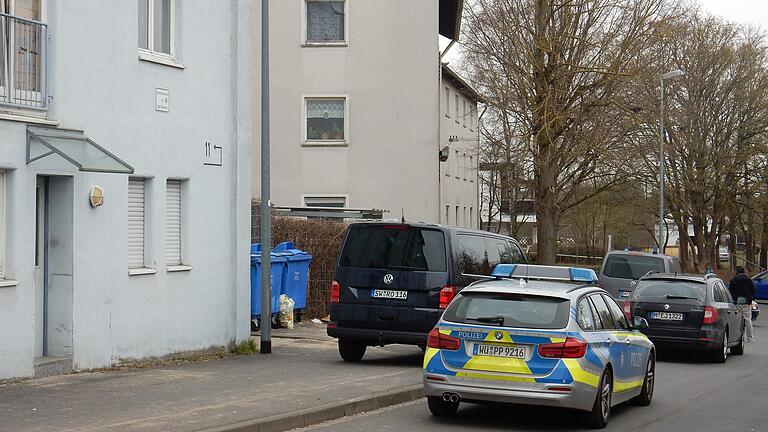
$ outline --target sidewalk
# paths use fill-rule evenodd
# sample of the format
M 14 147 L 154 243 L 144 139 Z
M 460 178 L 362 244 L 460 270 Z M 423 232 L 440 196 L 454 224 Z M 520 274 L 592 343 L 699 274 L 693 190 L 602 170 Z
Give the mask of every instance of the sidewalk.
M 420 394 L 422 352 L 416 347 L 400 346 L 369 348 L 363 361 L 357 365 L 340 361 L 334 340 L 324 336 L 324 328 L 307 322 L 295 331 L 281 330 L 273 332 L 273 354 L 230 357 L 226 359 L 136 370 L 59 376 L 0 386 L 0 431 L 113 431 L 124 430 L 147 431 L 224 431 L 233 430 L 267 432 L 287 429 L 414 399 Z

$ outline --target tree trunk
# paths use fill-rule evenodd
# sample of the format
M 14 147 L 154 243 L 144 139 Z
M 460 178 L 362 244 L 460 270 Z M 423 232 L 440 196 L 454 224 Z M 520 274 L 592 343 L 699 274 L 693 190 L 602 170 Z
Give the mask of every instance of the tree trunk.
M 678 224 L 679 238 L 679 255 L 681 266 L 684 271 L 689 271 L 689 253 L 688 248 L 689 248 L 687 232 L 687 224 Z

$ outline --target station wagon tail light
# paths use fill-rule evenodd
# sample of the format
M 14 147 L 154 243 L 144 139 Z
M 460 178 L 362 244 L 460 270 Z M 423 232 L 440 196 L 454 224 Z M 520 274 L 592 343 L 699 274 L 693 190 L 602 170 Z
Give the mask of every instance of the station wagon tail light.
M 704 315 L 703 324 L 713 324 L 717 322 L 718 318 L 718 313 L 716 308 L 710 306 L 706 306 L 704 309 Z
M 427 342 L 427 347 L 432 348 L 446 350 L 455 351 L 459 349 L 461 345 L 461 340 L 453 336 L 447 335 L 440 333 L 439 328 L 433 328 L 428 335 Z
M 456 292 L 456 288 L 452 286 L 444 286 L 440 291 L 439 306 L 442 310 L 448 307 L 448 306 L 455 296 Z
M 336 281 L 334 280 L 331 285 L 330 302 L 333 303 L 338 303 L 340 300 L 340 284 Z
M 538 350 L 539 355 L 544 358 L 581 358 L 586 354 L 587 342 L 581 339 L 569 337 L 563 342 L 539 345 Z
M 625 316 L 628 320 L 632 320 L 632 313 L 631 311 L 632 307 L 632 303 L 629 301 L 627 301 L 623 303 L 623 312 Z

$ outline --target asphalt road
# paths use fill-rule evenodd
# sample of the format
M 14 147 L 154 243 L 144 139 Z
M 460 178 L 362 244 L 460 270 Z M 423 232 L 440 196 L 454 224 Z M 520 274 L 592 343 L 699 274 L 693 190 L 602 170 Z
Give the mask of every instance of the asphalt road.
M 756 323 L 757 343 L 747 345 L 745 356 L 731 356 L 725 365 L 708 363 L 694 355 L 661 353 L 657 369 L 657 385 L 654 401 L 649 407 L 638 407 L 626 404 L 614 408 L 613 415 L 606 430 L 627 432 L 632 431 L 696 431 L 739 432 L 768 431 L 768 316 L 763 316 Z M 303 431 L 329 432 L 426 431 L 562 431 L 587 430 L 580 419 L 580 413 L 568 410 L 519 406 L 486 406 L 462 404 L 456 416 L 449 419 L 431 417 L 424 400 L 422 400 L 303 429 Z

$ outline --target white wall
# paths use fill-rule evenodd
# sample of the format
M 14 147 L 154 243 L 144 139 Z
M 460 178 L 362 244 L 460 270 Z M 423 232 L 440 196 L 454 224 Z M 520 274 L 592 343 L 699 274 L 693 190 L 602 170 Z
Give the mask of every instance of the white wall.
M 369 1 L 349 0 L 348 47 L 302 47 L 303 0 L 283 0 L 271 3 L 271 21 L 272 180 L 272 202 L 279 205 L 302 205 L 302 195 L 347 195 L 349 207 L 386 208 L 385 218 L 400 218 L 402 207 L 408 220 L 438 222 L 438 125 L 435 119 L 439 112 L 438 89 L 439 76 L 438 45 L 438 2 L 405 0 Z M 349 98 L 349 131 L 347 147 L 303 147 L 302 94 L 346 94 Z M 254 196 L 260 196 L 258 178 L 254 177 Z
M 19 279 L 18 286 L 0 289 L 0 378 L 32 375 L 34 361 L 34 249 L 35 179 L 38 174 L 74 174 L 74 367 L 79 368 L 104 367 L 124 358 L 138 358 L 225 345 L 249 337 L 249 282 L 248 252 L 250 212 L 252 91 L 250 78 L 252 49 L 251 12 L 259 4 L 245 0 L 218 1 L 192 0 L 176 1 L 177 60 L 186 66 L 184 70 L 137 59 L 137 2 L 86 0 L 62 2 L 48 0 L 47 17 L 51 30 L 51 92 L 53 97 L 48 117 L 65 127 L 83 129 L 86 135 L 132 165 L 138 174 L 149 177 L 147 221 L 149 260 L 157 270 L 156 274 L 129 277 L 127 269 L 127 175 L 84 173 L 59 163 L 63 170 L 45 170 L 46 161 L 25 164 L 25 124 L 0 119 L 0 167 L 16 167 L 7 175 L 8 278 Z M 165 270 L 164 253 L 165 180 L 170 177 L 185 179 L 184 258 L 192 267 L 192 271 L 170 273 Z M 205 141 L 223 147 L 223 167 L 203 166 Z M 155 111 L 155 88 L 170 89 L 170 113 Z M 105 192 L 105 206 L 94 209 L 88 204 L 87 194 L 93 185 L 101 185 Z
M 479 183 L 478 178 L 478 146 L 477 117 L 473 121 L 471 117 L 477 115 L 477 103 L 464 94 L 458 91 L 456 87 L 443 76 L 442 82 L 440 123 L 441 127 L 441 148 L 449 146 L 449 156 L 447 161 L 440 164 L 441 197 L 441 210 L 440 219 L 441 223 L 471 228 L 478 228 L 479 203 L 478 192 Z M 457 119 L 455 108 L 456 95 L 459 95 L 459 116 Z M 450 102 L 446 107 L 445 96 L 445 87 L 449 88 Z M 459 210 L 459 216 L 457 221 L 456 214 L 457 206 Z M 467 113 L 464 113 L 464 105 L 466 101 Z M 446 205 L 449 209 L 446 218 Z M 451 137 L 455 137 L 453 142 L 449 141 Z M 456 157 L 458 151 L 459 158 Z

